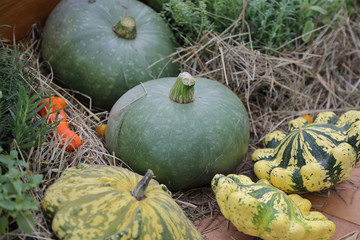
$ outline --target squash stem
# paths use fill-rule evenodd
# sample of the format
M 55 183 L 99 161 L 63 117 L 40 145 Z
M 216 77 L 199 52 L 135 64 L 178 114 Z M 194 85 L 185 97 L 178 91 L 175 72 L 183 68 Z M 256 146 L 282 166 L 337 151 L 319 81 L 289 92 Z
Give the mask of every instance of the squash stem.
M 131 195 L 137 199 L 139 201 L 140 201 L 146 198 L 145 191 L 149 183 L 153 176 L 153 172 L 151 170 L 147 170 L 147 171 L 145 175 L 136 186 L 133 190 L 130 191 Z
M 192 75 L 187 72 L 183 72 L 181 73 L 180 73 L 170 91 L 170 93 L 169 97 L 174 101 L 178 103 L 189 103 L 194 101 L 194 86 L 196 81 Z
M 134 18 L 130 16 L 124 16 L 119 22 L 113 26 L 113 30 L 119 37 L 130 40 L 135 39 L 137 34 L 136 27 L 136 23 Z

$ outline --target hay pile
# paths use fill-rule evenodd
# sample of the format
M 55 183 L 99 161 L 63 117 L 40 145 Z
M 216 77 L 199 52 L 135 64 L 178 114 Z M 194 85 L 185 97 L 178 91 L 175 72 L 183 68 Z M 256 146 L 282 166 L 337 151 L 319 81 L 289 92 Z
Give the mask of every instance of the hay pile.
M 351 109 L 359 109 L 359 90 L 358 86 L 360 79 L 360 44 L 359 40 L 360 26 L 356 20 L 351 22 L 348 18 L 342 26 L 334 30 L 323 29 L 318 36 L 310 46 L 302 46 L 289 52 L 279 52 L 279 56 L 270 56 L 248 48 L 244 43 L 236 41 L 237 36 L 226 37 L 216 36 L 209 33 L 202 38 L 197 45 L 191 48 L 180 50 L 181 54 L 180 60 L 185 70 L 198 76 L 216 79 L 229 86 L 242 100 L 247 108 L 251 122 L 254 144 L 258 143 L 264 134 L 282 126 L 291 119 L 302 114 L 315 114 L 322 111 L 335 111 L 339 113 Z
M 346 19 L 340 27 L 334 30 L 326 29 L 321 29 L 316 39 L 308 46 L 300 46 L 292 51 L 280 52 L 276 55 L 267 55 L 256 50 L 252 50 L 249 45 L 238 41 L 238 36 L 228 35 L 216 35 L 206 32 L 196 45 L 186 48 L 179 48 L 177 54 L 183 70 L 191 73 L 195 76 L 216 79 L 231 88 L 242 100 L 248 111 L 251 127 L 251 134 L 249 150 L 245 160 L 237 170 L 237 173 L 252 175 L 252 164 L 250 160 L 250 155 L 256 148 L 263 147 L 263 138 L 267 133 L 277 129 L 286 130 L 288 121 L 303 114 L 314 115 L 322 111 L 334 111 L 339 114 L 351 109 L 360 110 L 360 24 L 360 15 L 352 21 Z M 33 63 L 28 67 L 28 71 L 32 72 L 43 89 L 50 89 L 53 95 L 62 97 L 67 100 L 68 106 L 66 112 L 70 127 L 82 138 L 83 144 L 79 150 L 74 152 L 69 152 L 59 148 L 56 139 L 49 138 L 45 144 L 34 149 L 27 161 L 30 165 L 30 172 L 44 174 L 44 180 L 37 192 L 33 192 L 39 202 L 43 199 L 44 190 L 59 177 L 63 170 L 79 163 L 100 164 L 123 166 L 121 160 L 111 155 L 107 150 L 103 140 L 96 132 L 96 128 L 101 122 L 105 122 L 109 113 L 92 108 L 90 99 L 86 102 L 79 102 L 74 96 L 74 92 L 57 85 L 47 63 L 41 61 L 40 42 L 33 42 L 26 46 Z M 175 192 L 173 196 L 189 217 L 196 224 L 205 217 L 213 217 L 220 213 L 210 187 L 205 187 L 186 191 Z M 27 237 L 39 239 L 53 239 L 50 225 L 40 210 L 36 214 L 36 229 L 32 235 L 25 234 L 15 231 L 8 233 L 3 239 L 11 239 L 15 237 L 22 240 Z M 207 225 L 198 230 L 205 232 Z

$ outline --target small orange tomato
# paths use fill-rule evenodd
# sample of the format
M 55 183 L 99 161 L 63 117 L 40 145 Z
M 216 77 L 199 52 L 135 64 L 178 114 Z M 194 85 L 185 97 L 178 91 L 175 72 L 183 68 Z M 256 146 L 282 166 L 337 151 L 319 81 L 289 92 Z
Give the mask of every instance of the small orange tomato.
M 306 114 L 304 115 L 301 116 L 301 117 L 307 120 L 308 123 L 313 123 L 313 119 L 310 115 Z
M 100 124 L 97 128 L 97 133 L 101 136 L 105 136 L 105 135 L 107 124 Z

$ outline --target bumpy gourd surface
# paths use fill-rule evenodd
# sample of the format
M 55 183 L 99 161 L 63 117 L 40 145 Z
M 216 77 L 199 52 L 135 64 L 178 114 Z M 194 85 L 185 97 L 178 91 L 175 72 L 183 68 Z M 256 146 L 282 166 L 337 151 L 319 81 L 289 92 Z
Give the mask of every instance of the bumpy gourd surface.
M 359 160 L 360 121 L 360 112 L 356 111 L 348 111 L 338 118 L 334 112 L 325 112 L 321 113 L 315 118 L 314 123 L 310 124 L 302 117 L 292 120 L 289 124 L 289 129 L 287 134 L 280 131 L 275 131 L 269 134 L 265 138 L 266 149 L 256 149 L 252 155 L 252 159 L 255 163 L 254 170 L 258 178 L 270 181 L 272 185 L 288 193 L 295 192 L 310 192 L 319 191 L 330 187 L 337 183 L 348 179 L 354 167 Z
M 64 171 L 62 176 L 52 185 L 48 189 L 42 202 L 42 208 L 48 217 L 52 217 L 52 228 L 56 236 L 61 239 L 77 240 L 106 239 L 142 239 L 146 240 L 175 239 L 203 239 L 192 224 L 186 217 L 181 209 L 173 200 L 168 192 L 164 191 L 163 186 L 152 179 L 145 193 L 146 198 L 138 201 L 130 194 L 142 177 L 137 174 L 122 168 L 94 165 L 95 166 L 82 165 L 82 168 L 70 168 Z
M 97 106 L 110 109 L 117 99 L 128 90 L 141 82 L 162 77 L 170 77 L 179 73 L 179 65 L 172 62 L 168 56 L 176 51 L 172 32 L 160 16 L 152 9 L 139 1 L 131 0 L 62 0 L 50 15 L 44 28 L 42 50 L 44 59 L 50 63 L 56 77 L 72 88 L 81 92 L 92 98 L 92 103 Z M 123 16 L 130 16 L 134 18 L 136 23 L 137 35 L 135 39 L 131 40 L 118 37 L 112 30 L 113 25 L 117 24 Z
M 177 78 L 164 78 L 146 82 L 131 89 L 119 99 L 112 109 L 108 120 L 106 134 L 107 149 L 128 164 L 136 172 L 144 174 L 148 168 L 154 172 L 156 180 L 166 185 L 171 190 L 178 190 L 210 184 L 212 177 L 217 173 L 227 174 L 234 170 L 242 161 L 248 149 L 249 133 L 249 122 L 245 108 L 239 98 L 229 89 L 217 81 L 201 78 L 196 78 L 194 98 L 194 102 L 183 104 L 175 102 L 169 98 L 170 90 Z
M 237 175 L 231 174 L 227 176 L 216 174 L 212 181 L 212 188 L 216 195 L 216 199 L 219 206 L 224 217 L 230 220 L 238 230 L 246 234 L 259 237 L 265 240 L 317 240 L 323 240 L 330 239 L 335 231 L 335 224 L 327 219 L 321 212 L 309 211 L 311 207 L 310 201 L 302 198 L 296 194 L 288 195 L 274 187 L 266 180 L 260 180 L 255 184 L 250 178 L 244 175 Z

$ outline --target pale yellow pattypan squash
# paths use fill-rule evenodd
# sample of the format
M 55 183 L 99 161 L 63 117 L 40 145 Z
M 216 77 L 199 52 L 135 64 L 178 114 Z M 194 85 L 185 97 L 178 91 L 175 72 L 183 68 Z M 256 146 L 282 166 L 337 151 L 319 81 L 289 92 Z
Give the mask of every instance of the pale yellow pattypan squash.
M 327 240 L 335 233 L 335 224 L 327 219 L 322 213 L 314 211 L 310 211 L 311 205 L 310 201 L 296 194 L 288 195 L 282 191 L 274 187 L 266 180 L 259 180 L 256 184 L 248 177 L 244 175 L 237 175 L 231 174 L 227 176 L 216 174 L 212 181 L 212 188 L 216 195 L 216 199 L 219 206 L 224 217 L 230 220 L 238 230 L 248 235 L 256 236 L 266 240 Z

